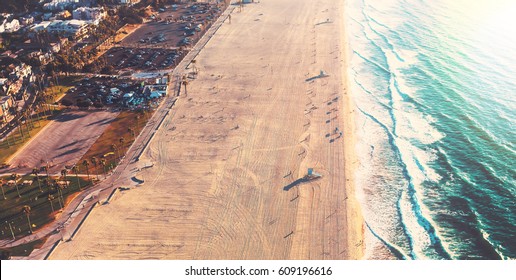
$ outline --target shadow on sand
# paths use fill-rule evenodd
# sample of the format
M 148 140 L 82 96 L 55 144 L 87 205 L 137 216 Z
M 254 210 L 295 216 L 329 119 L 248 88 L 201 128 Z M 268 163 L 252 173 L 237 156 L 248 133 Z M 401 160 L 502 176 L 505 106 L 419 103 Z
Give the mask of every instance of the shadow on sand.
M 145 181 L 142 179 L 136 177 L 138 176 L 134 176 L 130 179 L 133 181 L 139 184 L 143 184 Z
M 308 176 L 308 175 L 298 179 L 291 183 L 283 187 L 284 192 L 285 191 L 289 191 L 292 188 L 298 185 L 305 183 L 305 182 L 314 181 L 321 178 L 322 177 L 316 176 Z
M 304 80 L 307 82 L 313 81 L 313 80 L 321 78 L 326 78 L 330 76 L 327 74 L 322 70 L 321 70 L 320 74 L 309 78 Z
M 328 20 L 314 24 L 317 25 L 315 26 L 319 25 L 332 23 L 332 20 L 331 22 L 328 18 Z

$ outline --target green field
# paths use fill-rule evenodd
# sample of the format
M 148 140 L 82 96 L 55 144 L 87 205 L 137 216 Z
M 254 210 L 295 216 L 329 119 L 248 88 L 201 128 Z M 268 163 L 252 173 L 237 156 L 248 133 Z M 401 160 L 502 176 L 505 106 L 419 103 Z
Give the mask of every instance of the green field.
M 74 174 L 69 174 L 66 179 L 70 184 L 61 188 L 56 185 L 56 181 L 63 181 L 63 178 L 51 177 L 49 184 L 46 176 L 39 174 L 40 184 L 35 180 L 35 176 L 31 175 L 20 176 L 16 181 L 16 185 L 12 184 L 12 180 L 11 176 L 4 176 L 0 177 L 2 181 L 2 191 L 0 198 L 0 239 L 7 239 L 12 238 L 13 233 L 17 239 L 24 235 L 30 234 L 29 223 L 24 208 L 26 205 L 30 207 L 30 212 L 29 217 L 32 231 L 38 230 L 46 224 L 54 220 L 54 216 L 59 213 L 60 209 L 70 201 L 73 196 L 79 192 L 79 182 L 82 189 L 92 186 L 85 177 L 80 177 L 78 182 Z M 32 181 L 32 184 L 24 184 L 24 181 Z
M 12 133 L 0 142 L 0 163 L 3 163 L 27 142 L 31 139 L 51 121 L 51 120 L 42 114 L 39 116 L 34 114 L 32 124 L 23 124 L 21 129 L 21 131 L 19 127 L 14 129 Z M 59 111 L 55 111 L 55 115 L 59 113 Z

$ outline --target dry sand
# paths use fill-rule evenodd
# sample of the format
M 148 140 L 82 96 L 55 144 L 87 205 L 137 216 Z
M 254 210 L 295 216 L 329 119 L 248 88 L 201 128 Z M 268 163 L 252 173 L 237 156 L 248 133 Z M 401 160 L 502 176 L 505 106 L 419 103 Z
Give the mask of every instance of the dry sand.
M 230 25 L 227 20 L 196 59 L 200 74 L 188 87 L 187 95 L 183 94 L 163 123 L 140 162 L 153 162 L 154 166 L 138 173 L 146 180 L 145 185 L 120 193 L 111 203 L 95 209 L 74 240 L 60 245 L 53 255 L 53 259 L 355 259 L 363 257 L 363 223 L 352 185 L 354 155 L 352 105 L 347 95 L 345 70 L 346 46 L 344 27 L 344 1 L 326 0 L 261 0 L 259 4 L 247 4 L 242 12 L 233 11 Z M 310 166 L 323 177 L 317 180 L 292 184 L 305 175 Z M 318 75 L 323 69 L 330 77 L 306 80 Z

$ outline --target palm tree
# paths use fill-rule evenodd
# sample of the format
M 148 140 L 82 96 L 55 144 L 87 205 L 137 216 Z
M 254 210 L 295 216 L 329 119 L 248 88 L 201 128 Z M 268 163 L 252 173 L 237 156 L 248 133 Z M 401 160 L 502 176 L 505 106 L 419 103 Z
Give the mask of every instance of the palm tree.
M 103 170 L 104 172 L 105 178 L 107 178 L 106 173 L 106 168 L 105 170 L 106 165 L 106 161 L 105 159 L 101 159 L 100 161 L 100 165 L 103 166 Z
M 55 211 L 53 206 L 53 202 L 54 196 L 50 194 L 49 194 L 47 198 L 47 199 L 50 203 L 51 205 L 52 213 Z
M 134 129 L 130 128 L 128 128 L 128 132 L 129 132 L 132 138 L 136 137 L 135 136 L 135 132 Z
M 50 183 L 48 178 L 46 178 L 42 180 L 44 185 L 48 188 L 48 191 L 49 193 L 52 192 L 51 184 Z
M 42 167 L 43 170 L 46 171 L 47 177 L 47 179 L 51 178 L 49 176 L 49 172 L 48 161 L 45 166 Z
M 30 220 L 31 207 L 27 205 L 24 205 L 23 207 L 23 211 L 26 215 L 28 223 L 29 229 L 29 231 L 32 235 L 33 231 L 32 233 L 32 228 Z
M 22 125 L 22 123 L 20 119 L 19 119 L 15 122 L 17 122 L 19 131 L 20 132 L 22 139 L 21 137 L 22 141 L 25 137 L 23 136 L 25 136 L 23 132 Z
M 80 181 L 79 179 L 78 172 L 79 168 L 75 165 L 72 167 L 72 171 L 75 173 L 79 189 L 80 191 L 81 189 Z
M 53 184 L 57 189 L 58 193 L 58 200 L 60 204 L 62 210 L 62 208 L 64 208 L 65 203 L 64 201 L 62 189 L 64 186 L 61 184 L 57 184 L 57 183 L 55 180 Z
M 18 197 L 21 197 L 17 183 L 17 179 L 18 175 L 13 173 L 11 176 L 12 181 L 13 180 L 17 191 Z
M 188 82 L 184 76 L 184 78 L 182 82 L 183 86 L 184 85 L 185 92 L 185 96 L 187 96 L 187 88 Z
M 115 159 L 115 163 L 118 158 L 118 148 L 116 144 L 112 144 L 111 147 L 111 148 L 114 152 L 116 157 Z
M 140 125 L 139 124 L 139 119 L 142 117 L 140 115 L 136 115 L 135 117 L 137 124 L 138 129 Z
M 63 179 L 65 182 L 66 183 L 67 176 L 68 170 L 66 169 L 62 169 L 61 172 L 62 177 L 63 175 Z
M 97 181 L 99 180 L 98 167 L 97 169 L 98 161 L 96 157 L 92 157 L 91 160 L 92 164 L 94 165 L 97 179 Z
M 33 168 L 32 173 L 35 177 L 36 181 L 37 179 L 38 186 L 40 190 L 40 192 L 43 192 L 43 189 L 42 191 L 40 180 L 38 175 L 39 171 L 37 168 Z
M 82 164 L 85 168 L 86 166 L 86 169 L 88 181 L 90 181 L 89 166 L 90 164 L 88 160 L 86 159 L 84 160 L 83 160 Z
M 0 187 L 2 191 L 2 193 L 4 200 L 7 199 L 5 195 L 4 188 L 3 188 L 5 183 L 6 182 L 2 179 L 0 183 Z

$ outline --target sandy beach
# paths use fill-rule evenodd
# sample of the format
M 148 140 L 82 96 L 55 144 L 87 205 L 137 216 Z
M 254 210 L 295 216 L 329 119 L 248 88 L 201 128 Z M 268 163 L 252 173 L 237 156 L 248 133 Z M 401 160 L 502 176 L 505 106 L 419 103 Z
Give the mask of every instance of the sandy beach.
M 238 6 L 197 57 L 195 65 L 199 70 L 197 78 L 189 83 L 155 135 L 136 167 L 145 163 L 154 164 L 136 174 L 146 180 L 144 185 L 120 192 L 109 204 L 96 207 L 73 241 L 61 243 L 50 259 L 359 259 L 364 256 L 363 221 L 354 191 L 353 178 L 355 165 L 353 104 L 347 90 L 346 68 L 347 48 L 344 19 L 344 0 L 261 0 L 260 3 L 247 4 L 240 12 Z M 305 180 L 309 168 L 322 177 Z

